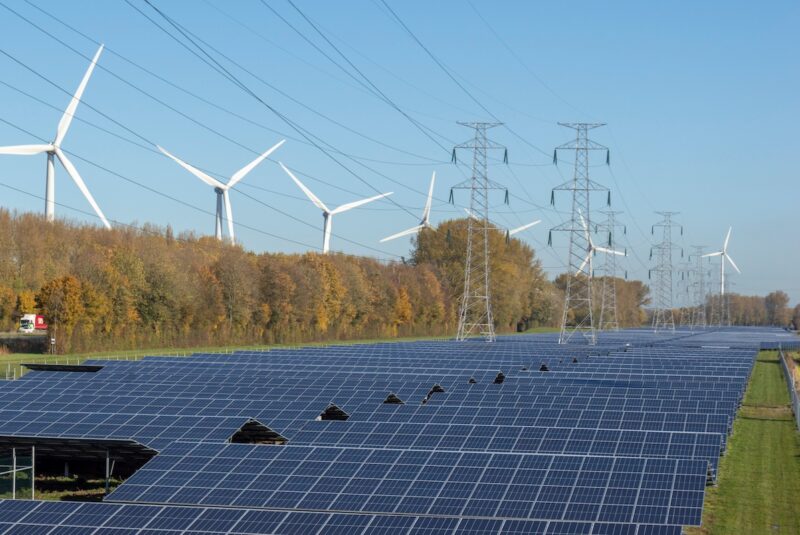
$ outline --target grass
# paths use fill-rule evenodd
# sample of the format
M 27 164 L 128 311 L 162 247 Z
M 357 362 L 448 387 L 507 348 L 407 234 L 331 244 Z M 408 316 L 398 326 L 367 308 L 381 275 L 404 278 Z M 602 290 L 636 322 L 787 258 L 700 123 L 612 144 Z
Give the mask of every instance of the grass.
M 36 476 L 35 497 L 38 500 L 63 501 L 101 501 L 105 494 L 105 480 L 101 478 L 93 478 L 87 479 L 80 477 L 46 477 Z M 20 473 L 17 477 L 17 499 L 30 499 L 30 487 L 28 473 Z M 4 485 L 0 491 L 0 499 L 11 499 L 12 495 L 10 481 L 4 481 Z M 113 491 L 122 481 L 115 478 L 110 479 L 109 491 Z
M 0 354 L 0 379 L 18 377 L 27 371 L 21 364 L 28 363 L 78 364 L 90 359 L 104 359 L 137 360 L 147 355 L 182 356 L 200 352 L 207 353 L 228 353 L 233 351 L 250 350 L 264 350 L 293 347 L 309 346 L 350 345 L 357 344 L 402 342 L 433 340 L 442 340 L 442 336 L 428 336 L 426 337 L 382 338 L 328 341 L 322 342 L 302 342 L 287 344 L 226 346 L 214 346 L 179 348 L 158 348 L 143 350 L 125 350 L 79 353 L 59 355 L 21 353 Z M 558 332 L 559 328 L 545 327 L 536 327 L 521 333 L 510 333 L 514 335 Z
M 800 496 L 800 435 L 796 430 L 791 411 L 789 396 L 776 351 L 760 353 L 751 377 L 742 408 L 736 418 L 725 456 L 721 459 L 717 485 L 707 491 L 702 526 L 698 528 L 686 528 L 687 535 L 765 535 L 776 534 L 795 535 L 800 533 L 800 508 L 797 501 Z

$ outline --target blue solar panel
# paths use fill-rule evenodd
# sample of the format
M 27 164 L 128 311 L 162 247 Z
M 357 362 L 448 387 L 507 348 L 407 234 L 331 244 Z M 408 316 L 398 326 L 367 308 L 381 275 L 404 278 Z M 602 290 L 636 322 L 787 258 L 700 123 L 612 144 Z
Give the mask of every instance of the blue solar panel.
M 104 367 L 93 374 L 33 370 L 20 380 L 0 382 L 0 443 L 49 438 L 135 440 L 161 452 L 109 497 L 120 503 L 40 505 L 36 502 L 0 502 L 0 532 L 107 533 L 502 533 L 679 535 L 681 526 L 699 523 L 707 474 L 715 471 L 759 346 L 787 341 L 778 330 L 730 330 L 655 334 L 642 330 L 601 333 L 599 346 L 556 345 L 552 335 L 500 338 L 496 344 L 429 342 L 307 348 L 176 357 L 152 357 L 140 362 L 97 361 Z M 289 441 L 287 446 L 227 444 L 232 435 L 253 419 Z M 332 403 L 347 421 L 319 421 Z M 401 404 L 383 403 L 391 393 Z

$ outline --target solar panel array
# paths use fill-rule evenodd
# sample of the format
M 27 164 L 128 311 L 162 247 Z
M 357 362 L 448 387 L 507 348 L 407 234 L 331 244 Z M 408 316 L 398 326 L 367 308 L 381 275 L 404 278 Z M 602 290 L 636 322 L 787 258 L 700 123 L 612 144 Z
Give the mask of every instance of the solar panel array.
M 93 373 L 46 370 L 30 372 L 19 380 L 0 383 L 0 445 L 44 440 L 133 440 L 159 453 L 99 504 L 0 501 L 0 533 L 143 533 L 426 533 L 679 534 L 682 526 L 700 523 L 705 485 L 713 478 L 759 347 L 783 340 L 779 330 L 736 329 L 714 332 L 655 334 L 643 330 L 605 333 L 597 346 L 555 344 L 552 335 L 505 337 L 494 343 L 423 342 L 321 347 L 178 357 L 150 357 L 138 362 L 93 360 L 101 369 Z M 248 426 L 257 426 L 262 436 L 279 437 L 283 445 L 231 444 L 232 437 Z

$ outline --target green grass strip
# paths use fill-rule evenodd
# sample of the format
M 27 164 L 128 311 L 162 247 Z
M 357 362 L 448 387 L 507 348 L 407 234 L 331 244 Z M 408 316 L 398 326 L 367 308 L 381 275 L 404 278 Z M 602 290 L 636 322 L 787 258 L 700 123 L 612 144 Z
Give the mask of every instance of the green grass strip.
M 800 535 L 800 435 L 796 430 L 789 403 L 789 395 L 776 352 L 761 352 L 755 365 L 740 413 L 736 418 L 725 456 L 721 459 L 717 485 L 707 490 L 702 527 L 686 529 L 688 535 Z

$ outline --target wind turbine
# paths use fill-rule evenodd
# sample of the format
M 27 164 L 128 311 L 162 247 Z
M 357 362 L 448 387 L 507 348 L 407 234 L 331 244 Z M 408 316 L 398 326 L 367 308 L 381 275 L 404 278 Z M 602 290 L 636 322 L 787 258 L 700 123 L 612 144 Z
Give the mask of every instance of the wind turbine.
M 312 202 L 316 206 L 323 212 L 324 223 L 323 232 L 323 254 L 329 253 L 332 222 L 332 216 L 352 209 L 385 197 L 393 194 L 393 192 L 384 193 L 368 198 L 344 204 L 332 210 L 330 209 L 312 192 L 285 166 L 280 161 L 279 164 L 283 169 Z
M 47 221 L 54 222 L 55 214 L 55 178 L 54 159 L 57 158 L 65 169 L 94 210 L 106 228 L 111 228 L 110 224 L 99 207 L 77 170 L 61 149 L 61 145 L 68 130 L 87 84 L 102 51 L 104 46 L 100 45 L 83 78 L 58 124 L 55 138 L 50 144 L 24 145 L 0 147 L 0 154 L 17 155 L 22 155 L 26 156 L 47 153 L 46 189 L 45 196 L 45 216 Z
M 596 252 L 602 252 L 608 254 L 612 254 L 620 256 L 627 256 L 625 252 L 618 251 L 608 248 L 596 246 L 593 241 L 590 234 L 589 229 L 581 212 L 579 210 L 579 215 L 584 231 L 588 243 L 587 248 L 587 254 L 575 275 L 579 275 L 583 270 L 587 263 L 589 264 L 589 273 L 591 278 L 593 271 L 592 258 Z
M 720 265 L 720 295 L 724 297 L 725 291 L 725 261 L 727 260 L 736 271 L 741 274 L 741 272 L 730 256 L 728 255 L 727 250 L 732 229 L 730 226 L 721 251 L 709 253 L 701 256 L 704 258 L 709 257 L 721 256 Z
M 436 174 L 434 170 L 432 174 L 429 190 L 425 206 L 423 211 L 422 218 L 419 225 L 406 230 L 402 231 L 380 240 L 380 244 L 407 235 L 416 234 L 425 228 L 432 228 L 429 220 L 430 216 L 432 202 L 432 198 Z
M 223 203 L 227 222 L 229 239 L 231 244 L 235 244 L 234 225 L 232 210 L 229 194 L 229 190 L 245 177 L 249 172 L 283 144 L 286 140 L 282 140 L 254 160 L 233 174 L 226 185 L 191 165 L 181 160 L 161 147 L 157 146 L 160 151 L 205 183 L 213 187 L 217 196 L 216 205 L 216 213 L 215 236 L 218 240 L 222 240 Z
M 507 241 L 511 236 L 512 236 L 536 225 L 542 222 L 540 220 L 536 220 L 534 221 L 512 229 L 505 228 L 490 221 L 489 222 L 490 224 L 499 229 L 505 231 Z M 465 211 L 469 217 L 477 221 L 481 220 L 472 212 L 468 208 L 464 208 Z

